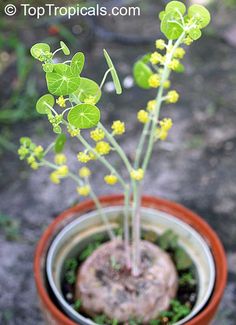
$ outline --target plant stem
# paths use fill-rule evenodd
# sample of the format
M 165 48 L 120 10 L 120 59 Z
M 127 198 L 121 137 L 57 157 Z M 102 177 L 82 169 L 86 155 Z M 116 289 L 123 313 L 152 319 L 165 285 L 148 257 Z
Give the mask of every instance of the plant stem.
M 130 190 L 128 187 L 124 192 L 124 241 L 126 260 L 126 265 L 129 270 L 131 267 L 131 259 L 129 247 L 130 243 L 129 223 L 129 213 L 130 195 Z
M 108 75 L 112 69 L 113 68 L 109 68 L 105 73 L 102 80 L 100 85 L 99 87 L 101 90 L 105 82 Z
M 143 129 L 138 146 L 136 152 L 134 166 L 134 167 L 136 170 L 139 166 L 142 154 L 142 153 L 146 138 L 148 134 L 149 127 L 151 123 L 150 119 L 146 124 L 145 122 Z
M 145 173 L 146 170 L 152 154 L 155 137 L 155 129 L 157 121 L 159 117 L 162 101 L 162 97 L 164 89 L 163 84 L 168 78 L 170 73 L 170 71 L 168 67 L 168 65 L 170 62 L 176 49 L 181 43 L 183 39 L 185 36 L 185 31 L 184 31 L 175 43 L 175 44 L 170 52 L 170 53 L 167 54 L 167 58 L 165 63 L 163 72 L 161 80 L 161 84 L 158 91 L 156 98 L 156 105 L 154 113 L 154 117 L 152 123 L 151 129 L 148 146 L 144 159 L 142 167 Z M 172 46 L 172 41 L 169 41 L 168 46 Z
M 141 228 L 140 220 L 141 216 L 140 214 L 141 196 L 141 186 L 137 186 L 137 182 L 133 180 L 133 206 L 132 227 L 132 275 L 134 276 L 138 276 L 140 272 L 139 268 L 140 262 L 140 248 Z
M 155 137 L 155 132 L 157 121 L 158 121 L 161 107 L 164 88 L 163 83 L 168 79 L 170 72 L 168 66 L 171 60 L 176 49 L 181 43 L 185 36 L 185 32 L 183 32 L 169 53 L 167 53 L 167 57 L 165 62 L 161 80 L 161 84 L 158 90 L 156 98 L 156 106 L 154 111 L 154 115 L 151 123 L 151 127 L 148 144 L 147 150 L 145 154 L 142 166 L 143 171 L 145 175 L 145 173 L 152 154 Z M 142 181 L 137 184 L 136 180 L 132 182 L 133 190 L 133 200 L 132 231 L 133 229 L 132 236 L 132 274 L 136 277 L 139 273 L 140 251 L 140 213 L 141 195 L 141 191 Z M 144 127 L 138 147 L 135 162 L 135 166 L 138 166 L 144 145 L 147 135 L 148 126 Z M 169 41 L 168 44 L 167 49 L 172 46 L 172 41 Z

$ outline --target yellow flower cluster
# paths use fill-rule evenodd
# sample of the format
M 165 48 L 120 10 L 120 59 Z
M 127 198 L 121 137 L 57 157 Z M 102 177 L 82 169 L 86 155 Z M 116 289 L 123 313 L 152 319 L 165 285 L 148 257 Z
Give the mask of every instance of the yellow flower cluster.
M 178 59 L 182 59 L 183 58 L 185 54 L 185 50 L 183 48 L 179 47 L 175 50 L 174 55 L 174 57 Z
M 83 167 L 79 169 L 79 176 L 82 178 L 86 178 L 90 176 L 91 174 L 91 173 L 90 169 L 86 167 Z
M 184 43 L 185 45 L 189 45 L 188 46 L 192 44 L 193 40 L 192 38 L 188 36 L 188 37 L 185 38 Z
M 91 159 L 90 155 L 84 152 L 79 152 L 77 155 L 77 157 L 78 161 L 82 163 L 86 163 L 90 161 Z
M 39 146 L 36 146 L 33 151 L 34 155 L 37 157 L 38 157 L 42 154 L 43 150 L 43 148 L 40 144 Z
M 154 88 L 158 88 L 160 85 L 160 80 L 161 82 L 160 75 L 156 74 L 153 74 L 149 77 L 148 82 L 150 87 Z
M 54 158 L 54 160 L 55 164 L 60 165 L 64 165 L 66 163 L 67 159 L 65 155 L 61 153 L 60 154 L 56 154 Z
M 172 90 L 168 92 L 166 98 L 166 102 L 169 103 L 176 103 L 178 101 L 179 97 L 179 95 L 177 91 L 173 90 Z
M 155 44 L 157 49 L 162 50 L 164 49 L 166 45 L 164 40 L 163 39 L 159 39 L 157 40 L 156 40 Z
M 155 110 L 156 103 L 156 100 L 150 100 L 151 101 L 148 101 L 147 105 L 147 109 L 150 113 L 151 112 Z
M 131 170 L 130 174 L 131 178 L 137 181 L 141 181 L 142 180 L 144 176 L 144 172 L 142 168 L 140 168 L 136 170 L 135 169 Z
M 142 109 L 143 110 L 139 110 L 137 114 L 137 118 L 139 121 L 140 122 L 144 124 L 148 122 L 149 121 L 149 117 L 148 112 Z
M 113 134 L 116 135 L 122 135 L 125 131 L 125 123 L 120 121 L 121 120 L 116 120 L 118 121 L 114 121 L 111 127 L 113 131 Z
M 156 139 L 159 139 L 163 141 L 167 138 L 168 134 L 168 132 L 171 128 L 173 124 L 172 120 L 169 118 L 164 118 L 163 120 L 159 122 L 160 126 L 160 128 L 157 128 L 156 133 Z
M 37 170 L 39 168 L 39 164 L 38 163 L 33 155 L 31 155 L 27 158 L 27 162 L 33 170 Z
M 60 107 L 65 108 L 66 106 L 66 102 L 63 96 L 60 96 L 56 101 L 56 102 Z
M 72 136 L 70 137 L 74 137 L 80 134 L 80 129 L 74 127 L 70 125 L 68 125 L 67 129 L 68 133 Z
M 174 71 L 177 70 L 180 64 L 179 60 L 175 59 L 174 59 L 168 64 L 168 68 Z
M 60 179 L 66 177 L 68 175 L 69 171 L 68 167 L 65 165 L 64 165 L 60 167 L 56 170 L 50 174 L 50 180 L 55 184 L 60 184 Z
M 104 178 L 104 180 L 107 184 L 111 185 L 115 185 L 116 184 L 118 180 L 116 176 L 111 174 L 110 175 L 106 175 Z
M 93 140 L 97 142 L 98 141 L 102 141 L 100 140 L 104 139 L 105 135 L 104 131 L 102 129 L 96 128 L 96 129 L 90 132 L 90 136 Z
M 96 98 L 93 96 L 88 96 L 88 97 L 84 99 L 84 103 L 88 104 L 95 105 L 96 101 Z
M 88 196 L 90 192 L 90 187 L 89 185 L 85 185 L 83 186 L 77 187 L 77 193 L 82 196 Z
M 155 51 L 155 52 L 152 53 L 150 58 L 150 62 L 154 65 L 158 64 L 163 62 L 163 56 L 159 53 Z
M 105 155 L 109 154 L 109 153 L 111 149 L 110 144 L 104 141 L 101 141 L 97 142 L 95 149 L 100 155 Z

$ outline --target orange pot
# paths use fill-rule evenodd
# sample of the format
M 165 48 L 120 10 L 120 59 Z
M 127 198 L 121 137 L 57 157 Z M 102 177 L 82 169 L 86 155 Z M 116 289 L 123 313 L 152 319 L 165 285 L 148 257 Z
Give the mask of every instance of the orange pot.
M 179 204 L 162 199 L 148 196 L 144 196 L 142 200 L 142 206 L 157 209 L 169 213 L 190 225 L 206 240 L 210 248 L 215 261 L 216 271 L 216 278 L 214 290 L 210 300 L 203 310 L 192 319 L 185 324 L 190 325 L 207 325 L 213 320 L 224 291 L 226 285 L 227 275 L 227 264 L 224 250 L 218 237 L 209 225 L 197 215 L 188 209 Z M 62 229 L 64 225 L 73 220 L 74 217 L 89 212 L 95 208 L 93 201 L 89 200 L 67 210 L 58 216 L 48 227 L 41 238 L 36 249 L 34 264 L 34 274 L 41 307 L 47 324 L 52 325 L 75 325 L 78 324 L 68 318 L 54 303 L 48 293 L 45 276 L 45 261 L 47 252 L 52 240 L 57 233 Z M 113 195 L 111 196 L 100 197 L 100 201 L 103 206 L 114 206 L 123 204 L 123 195 Z

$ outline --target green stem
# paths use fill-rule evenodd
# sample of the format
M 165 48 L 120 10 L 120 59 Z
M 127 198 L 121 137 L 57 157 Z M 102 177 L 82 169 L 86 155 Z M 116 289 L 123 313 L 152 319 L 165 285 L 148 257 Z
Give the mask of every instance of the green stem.
M 149 127 L 150 127 L 151 122 L 150 120 L 144 125 L 143 129 L 138 146 L 136 152 L 134 166 L 134 167 L 136 170 L 139 166 L 140 162 L 146 138 L 148 134 Z
M 101 90 L 103 86 L 109 73 L 111 72 L 112 68 L 111 68 L 107 70 L 104 75 L 100 85 L 99 87 Z
M 130 243 L 129 223 L 129 214 L 130 196 L 130 190 L 128 187 L 124 192 L 124 243 L 125 247 L 126 263 L 127 268 L 130 269 L 131 267 L 131 260 L 129 247 Z

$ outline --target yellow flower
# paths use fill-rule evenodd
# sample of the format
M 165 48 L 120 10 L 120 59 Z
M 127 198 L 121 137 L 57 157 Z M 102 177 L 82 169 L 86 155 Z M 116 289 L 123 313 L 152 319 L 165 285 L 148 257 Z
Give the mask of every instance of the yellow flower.
M 90 176 L 91 174 L 91 173 L 90 169 L 86 167 L 83 167 L 79 169 L 79 176 L 82 178 L 86 178 Z
M 171 92 L 170 90 L 167 94 L 166 102 L 169 103 L 175 103 L 177 102 L 179 98 L 179 93 L 178 95 L 177 91 L 173 90 Z
M 175 71 L 176 70 L 178 69 L 180 63 L 179 60 L 175 59 L 174 59 L 168 64 L 168 68 Z
M 104 141 L 101 141 L 97 143 L 95 149 L 100 155 L 105 155 L 109 154 L 109 153 L 111 149 L 110 144 Z
M 88 104 L 95 105 L 96 101 L 95 97 L 94 96 L 90 96 L 84 99 L 84 103 Z
M 137 169 L 139 170 L 132 169 L 134 170 L 131 170 L 130 174 L 131 178 L 138 181 L 142 180 L 144 176 L 144 172 L 142 168 Z
M 33 151 L 36 156 L 40 156 L 43 151 L 43 147 L 40 145 L 36 147 Z
M 185 54 L 185 50 L 183 48 L 179 47 L 175 50 L 174 55 L 174 57 L 178 59 L 182 59 L 183 58 Z
M 56 101 L 56 102 L 60 107 L 65 108 L 66 106 L 66 102 L 63 96 L 60 96 Z
M 185 38 L 184 43 L 184 44 L 189 45 L 191 45 L 193 41 L 193 39 L 192 38 L 188 36 L 188 37 Z
M 28 157 L 27 160 L 28 164 L 31 164 L 35 162 L 35 160 L 34 155 L 33 157 L 32 155 Z
M 98 141 L 102 140 L 105 136 L 105 134 L 103 130 L 98 128 L 96 128 L 96 129 L 90 132 L 90 136 L 93 140 L 97 142 Z
M 165 130 L 161 128 L 157 128 L 156 131 L 156 139 L 159 139 L 163 141 L 167 138 L 168 134 L 168 131 Z
M 144 110 L 139 110 L 139 112 L 137 114 L 137 118 L 140 122 L 145 124 L 146 123 L 149 121 L 149 117 L 147 112 Z
M 163 60 L 163 58 L 161 54 L 157 52 L 155 52 L 151 54 L 150 61 L 153 65 L 155 65 L 162 62 Z
M 50 174 L 50 179 L 52 183 L 56 184 L 60 184 L 60 179 L 57 173 L 57 171 L 55 171 Z
M 30 166 L 33 170 L 37 170 L 39 168 L 39 164 L 37 162 L 33 162 Z
M 74 127 L 70 125 L 68 125 L 67 129 L 68 133 L 72 136 L 70 137 L 74 137 L 80 134 L 80 129 Z
M 88 196 L 90 192 L 90 187 L 89 185 L 85 185 L 83 186 L 77 187 L 77 191 L 79 195 L 84 196 Z
M 149 86 L 153 88 L 158 88 L 160 85 L 160 76 L 158 74 L 154 74 L 150 76 L 148 80 Z
M 155 110 L 156 103 L 156 100 L 150 100 L 151 101 L 148 101 L 147 105 L 147 109 L 150 113 L 151 112 Z
M 169 82 L 171 81 L 168 80 L 164 81 L 163 86 L 165 89 L 169 88 L 171 83 Z
M 111 174 L 112 175 L 106 175 L 104 178 L 104 180 L 107 184 L 112 185 L 116 184 L 118 180 L 116 176 Z
M 61 153 L 60 154 L 56 154 L 54 158 L 54 160 L 55 164 L 60 165 L 62 165 L 66 163 L 67 159 L 65 155 Z
M 168 131 L 172 128 L 173 124 L 172 119 L 170 118 L 165 118 L 159 122 L 160 126 L 161 126 L 162 130 Z
M 95 154 L 91 151 L 90 150 L 88 154 L 91 161 L 92 160 L 96 160 L 97 158 Z
M 61 166 L 57 169 L 57 175 L 60 177 L 66 177 L 68 175 L 69 171 L 68 167 L 65 165 Z
M 113 131 L 113 134 L 116 135 L 122 135 L 125 131 L 125 123 L 120 121 L 121 120 L 116 120 L 118 121 L 114 121 L 111 127 Z
M 80 161 L 82 163 L 86 163 L 90 161 L 91 159 L 89 155 L 83 152 L 79 152 L 77 156 L 78 161 Z
M 163 39 L 160 39 L 156 40 L 155 44 L 157 49 L 163 50 L 165 47 L 165 41 Z

